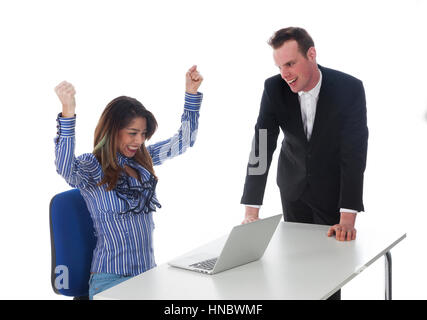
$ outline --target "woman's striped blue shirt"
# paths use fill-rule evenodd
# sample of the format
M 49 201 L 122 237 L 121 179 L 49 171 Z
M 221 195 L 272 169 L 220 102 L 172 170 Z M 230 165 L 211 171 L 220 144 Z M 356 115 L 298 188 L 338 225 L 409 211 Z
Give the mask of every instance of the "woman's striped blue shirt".
M 58 134 L 55 140 L 55 162 L 57 171 L 66 181 L 71 186 L 79 189 L 86 203 L 92 218 L 97 239 L 97 243 L 93 253 L 91 272 L 113 273 L 123 275 L 136 275 L 146 271 L 156 266 L 153 250 L 153 242 L 152 233 L 154 229 L 154 225 L 152 213 L 160 206 L 155 193 L 155 187 L 156 181 L 148 171 L 133 160 L 118 153 L 118 161 L 120 166 L 128 165 L 138 171 L 141 181 L 125 174 L 121 176 L 117 185 L 113 190 L 107 192 L 107 185 L 97 186 L 103 177 L 102 167 L 92 153 L 86 153 L 76 158 L 74 154 L 75 146 L 75 129 L 76 117 L 70 118 L 63 118 L 58 114 Z M 160 165 L 166 160 L 183 153 L 189 147 L 193 146 L 197 135 L 199 112 L 203 96 L 200 92 L 194 95 L 186 93 L 185 97 L 184 112 L 181 118 L 181 126 L 174 136 L 166 140 L 150 145 L 147 149 L 153 160 L 153 165 Z

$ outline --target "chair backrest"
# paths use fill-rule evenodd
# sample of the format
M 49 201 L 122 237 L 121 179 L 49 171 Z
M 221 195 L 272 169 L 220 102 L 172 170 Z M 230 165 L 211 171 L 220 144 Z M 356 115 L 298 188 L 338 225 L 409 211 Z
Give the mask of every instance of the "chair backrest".
M 78 189 L 73 189 L 58 194 L 53 197 L 50 204 L 50 224 L 51 242 L 52 262 L 51 277 L 52 287 L 55 293 L 70 296 L 79 297 L 88 295 L 88 283 L 90 275 L 90 269 L 93 253 L 96 243 L 96 238 L 91 218 L 85 202 Z

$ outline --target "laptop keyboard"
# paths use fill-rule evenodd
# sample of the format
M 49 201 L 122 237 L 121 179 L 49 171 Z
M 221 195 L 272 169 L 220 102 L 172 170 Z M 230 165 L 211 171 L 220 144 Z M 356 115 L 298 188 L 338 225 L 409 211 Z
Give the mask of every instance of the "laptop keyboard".
M 218 258 L 212 258 L 214 259 L 210 259 L 203 261 L 190 265 L 190 267 L 193 267 L 205 270 L 212 270 L 214 267 Z

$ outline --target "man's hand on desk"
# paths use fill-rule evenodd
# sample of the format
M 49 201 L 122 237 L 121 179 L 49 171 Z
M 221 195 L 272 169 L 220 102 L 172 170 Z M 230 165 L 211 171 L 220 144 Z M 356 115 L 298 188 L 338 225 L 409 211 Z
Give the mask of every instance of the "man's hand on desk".
M 341 212 L 340 220 L 339 224 L 330 227 L 327 234 L 329 238 L 334 235 L 338 241 L 350 241 L 356 239 L 356 229 L 354 228 L 356 217 L 356 213 L 345 212 Z M 245 206 L 245 217 L 241 224 L 249 223 L 255 221 L 259 219 L 259 208 L 249 206 Z
M 241 224 L 244 224 L 249 223 L 254 221 L 259 220 L 259 211 L 260 209 L 255 207 L 245 206 L 245 217 Z
M 328 237 L 335 235 L 337 241 L 348 241 L 355 240 L 356 238 L 356 230 L 354 227 L 356 218 L 356 214 L 352 213 L 345 212 L 341 212 L 340 223 L 332 226 L 328 231 Z

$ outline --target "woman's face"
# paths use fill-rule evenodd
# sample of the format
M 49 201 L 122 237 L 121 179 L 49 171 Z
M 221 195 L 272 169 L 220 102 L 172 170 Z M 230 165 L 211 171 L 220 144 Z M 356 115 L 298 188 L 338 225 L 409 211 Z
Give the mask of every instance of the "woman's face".
M 147 127 L 146 118 L 140 117 L 136 117 L 123 129 L 119 130 L 118 139 L 118 144 L 119 152 L 123 155 L 130 158 L 134 156 L 141 146 L 145 141 L 146 137 Z

